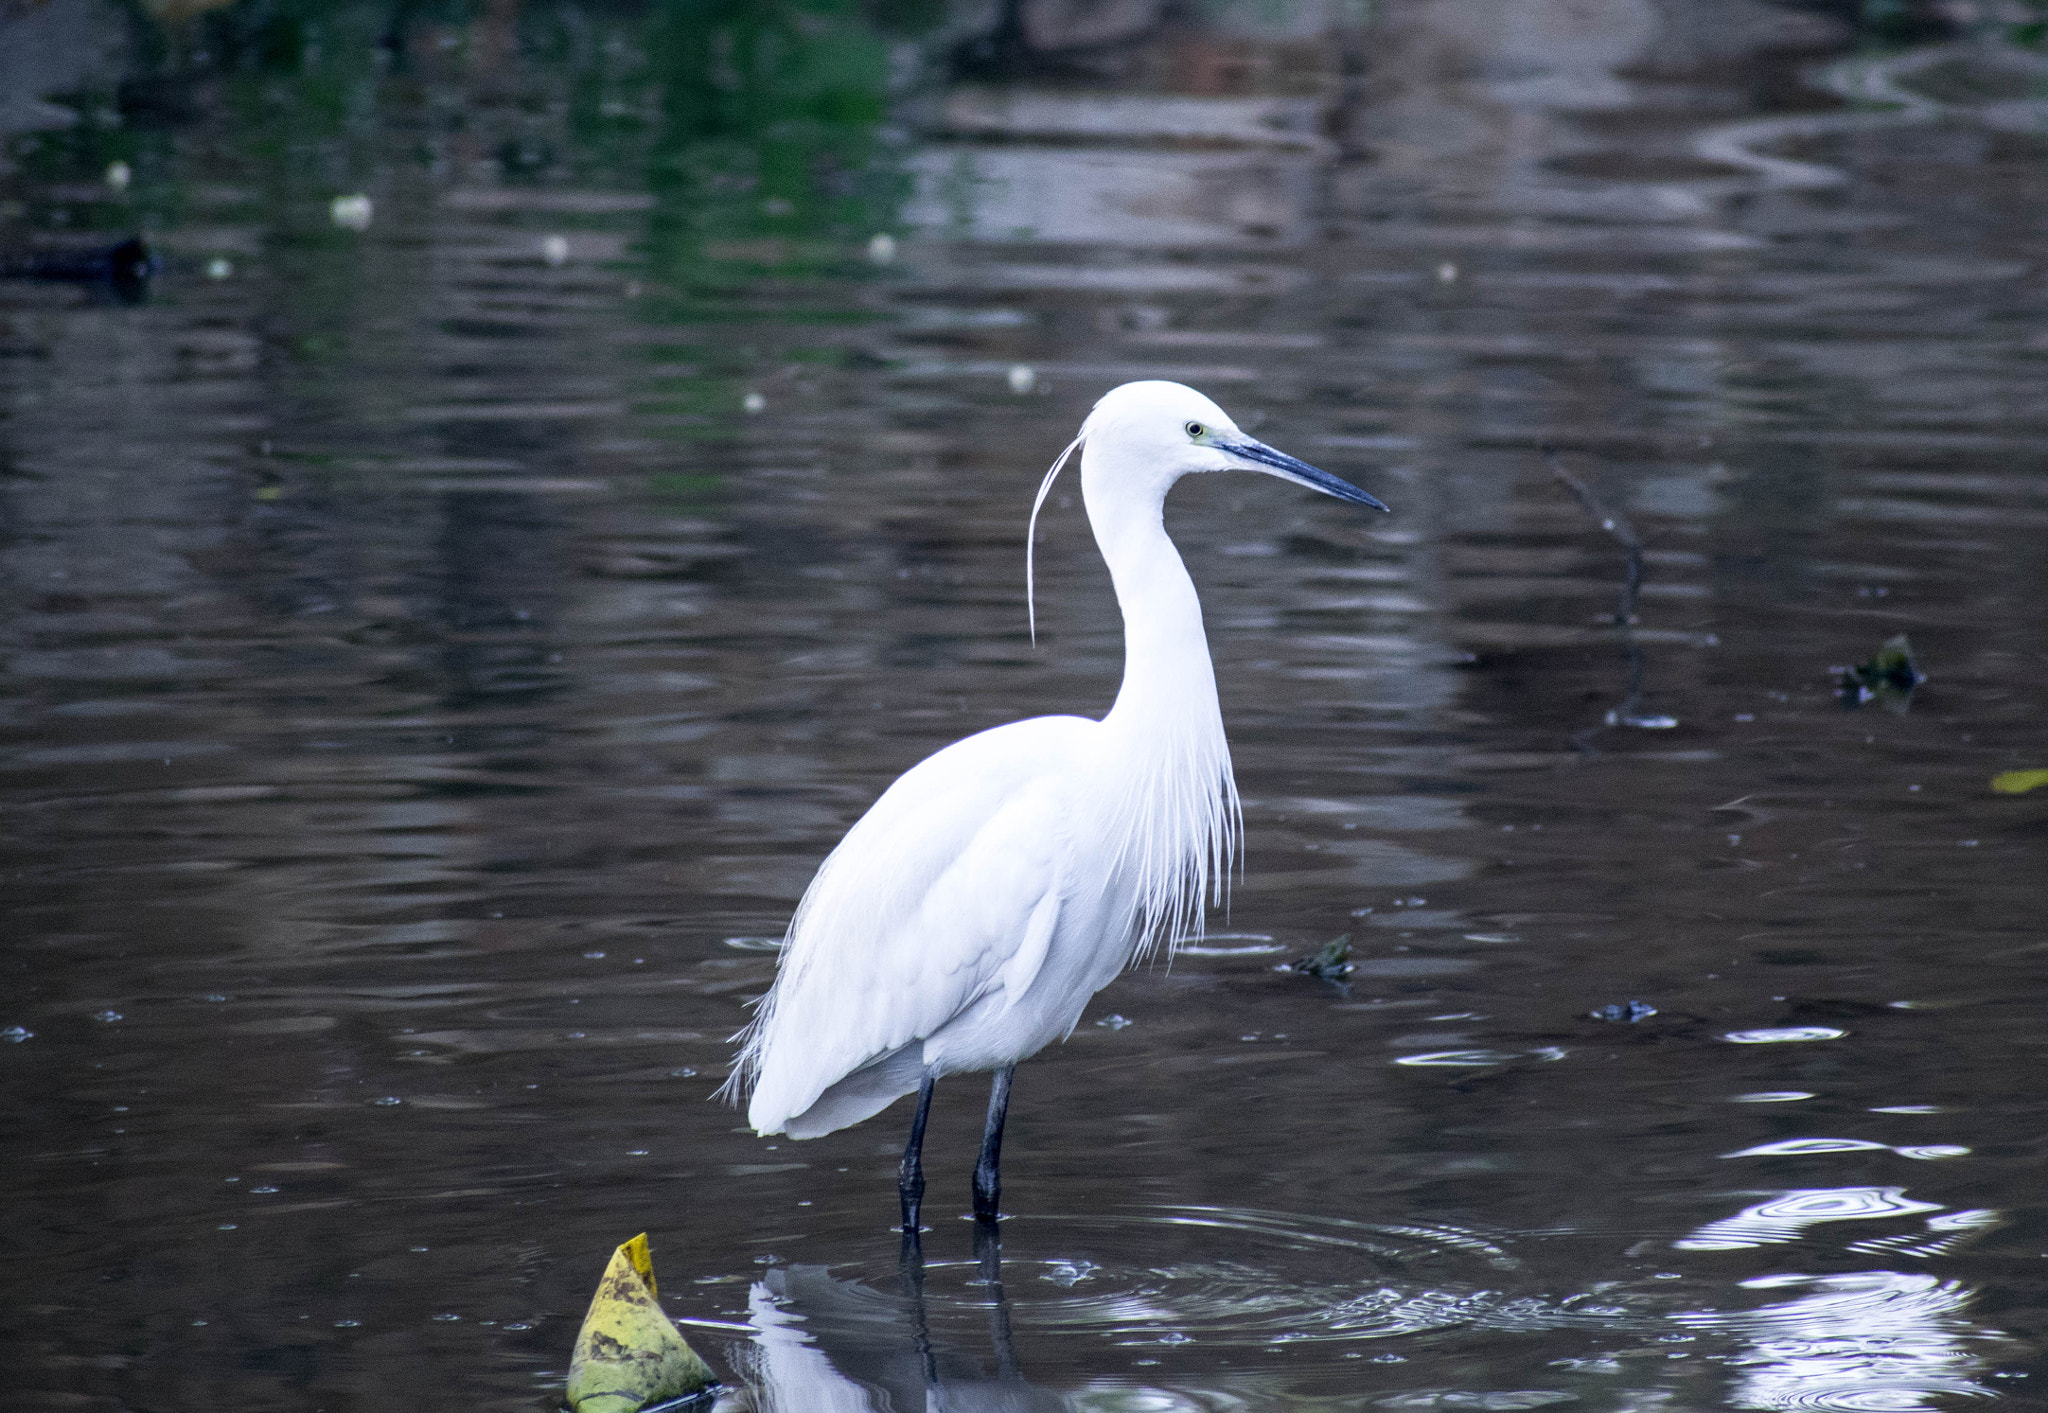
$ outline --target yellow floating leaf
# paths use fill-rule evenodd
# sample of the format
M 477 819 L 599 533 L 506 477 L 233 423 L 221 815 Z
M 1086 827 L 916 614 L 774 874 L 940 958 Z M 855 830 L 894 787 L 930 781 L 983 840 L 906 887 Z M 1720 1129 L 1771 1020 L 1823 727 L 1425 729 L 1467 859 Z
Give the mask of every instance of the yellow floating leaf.
M 658 1304 L 648 1241 L 644 1232 L 615 1250 L 583 1322 L 572 1357 L 565 1396 L 575 1413 L 627 1413 L 699 1392 L 717 1382 L 710 1368 L 694 1352 Z
M 1992 778 L 1991 785 L 1993 790 L 2000 793 L 2020 794 L 2042 786 L 2048 786 L 2048 769 L 2029 769 L 2002 773 Z

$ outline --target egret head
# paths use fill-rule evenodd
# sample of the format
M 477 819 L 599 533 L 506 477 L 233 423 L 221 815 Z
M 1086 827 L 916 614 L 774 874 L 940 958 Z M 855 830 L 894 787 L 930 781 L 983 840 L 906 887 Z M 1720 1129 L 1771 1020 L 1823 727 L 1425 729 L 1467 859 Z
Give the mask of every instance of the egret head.
M 1185 385 L 1164 381 L 1127 382 L 1109 392 L 1096 405 L 1080 431 L 1087 458 L 1118 479 L 1141 479 L 1164 488 L 1184 474 L 1234 470 L 1263 472 L 1344 500 L 1385 511 L 1389 508 L 1376 498 L 1340 478 L 1286 454 L 1246 434 L 1211 399 Z
M 1030 547 L 1035 541 L 1037 518 L 1054 481 L 1076 448 L 1083 448 L 1083 477 L 1090 490 L 1091 518 L 1099 487 L 1127 506 L 1147 505 L 1155 522 L 1166 491 L 1184 474 L 1237 470 L 1263 472 L 1346 501 L 1385 511 L 1389 508 L 1372 495 L 1331 474 L 1288 455 L 1244 433 L 1215 402 L 1191 388 L 1162 379 L 1125 383 L 1102 396 L 1084 423 L 1078 436 L 1051 466 L 1038 491 L 1027 532 L 1027 596 L 1035 641 L 1034 568 Z

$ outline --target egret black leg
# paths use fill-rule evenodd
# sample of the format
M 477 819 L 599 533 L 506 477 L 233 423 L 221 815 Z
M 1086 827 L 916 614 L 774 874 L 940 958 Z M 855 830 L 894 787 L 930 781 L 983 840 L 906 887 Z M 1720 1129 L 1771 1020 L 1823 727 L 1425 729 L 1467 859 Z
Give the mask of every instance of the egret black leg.
M 916 1110 L 907 1145 L 899 1167 L 899 1192 L 906 1245 L 914 1244 L 918 1241 L 920 1208 L 925 1186 L 921 1160 L 921 1153 L 931 1101 L 935 1085 L 935 1076 L 928 1073 L 921 1080 Z
M 993 1079 L 987 1119 L 981 1152 L 974 1174 L 974 1215 L 980 1222 L 993 1222 L 997 1219 L 1000 1190 L 1000 1154 L 1014 1065 L 996 1069 Z

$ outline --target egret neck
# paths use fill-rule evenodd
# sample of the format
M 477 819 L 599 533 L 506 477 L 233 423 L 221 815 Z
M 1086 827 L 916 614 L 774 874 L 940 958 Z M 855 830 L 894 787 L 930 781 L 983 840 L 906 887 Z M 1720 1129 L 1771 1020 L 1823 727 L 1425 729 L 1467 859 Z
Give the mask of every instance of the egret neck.
M 1238 835 L 1238 803 L 1198 595 L 1163 522 L 1163 499 L 1179 474 L 1133 475 L 1130 466 L 1106 467 L 1094 457 L 1094 443 L 1083 442 L 1081 471 L 1084 497 L 1092 530 L 1110 571 L 1123 618 L 1126 664 L 1117 698 L 1104 723 L 1104 768 L 1120 785 L 1114 833 L 1139 904 L 1138 951 L 1199 934 L 1205 897 L 1220 901 Z

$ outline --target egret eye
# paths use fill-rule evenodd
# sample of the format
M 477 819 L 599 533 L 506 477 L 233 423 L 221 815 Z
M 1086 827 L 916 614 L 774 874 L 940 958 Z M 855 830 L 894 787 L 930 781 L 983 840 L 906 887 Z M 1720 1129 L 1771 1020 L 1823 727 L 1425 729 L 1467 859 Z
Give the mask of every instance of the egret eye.
M 1185 426 L 1186 433 L 1191 439 L 1198 440 L 1205 434 L 1205 428 L 1198 422 L 1190 421 Z

